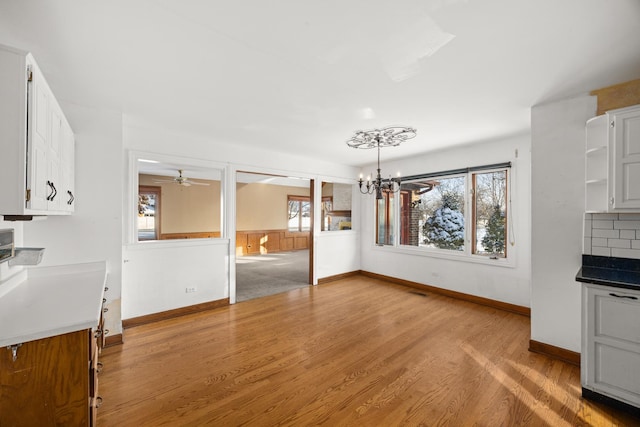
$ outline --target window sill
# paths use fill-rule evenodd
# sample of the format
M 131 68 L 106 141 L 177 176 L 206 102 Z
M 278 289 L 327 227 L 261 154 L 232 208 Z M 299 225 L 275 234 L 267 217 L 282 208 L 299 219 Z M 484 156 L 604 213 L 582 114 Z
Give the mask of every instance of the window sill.
M 223 238 L 194 238 L 192 239 L 179 239 L 157 240 L 142 241 L 136 242 L 126 245 L 128 250 L 141 250 L 155 248 L 186 247 L 197 246 L 225 245 L 229 245 L 229 239 Z
M 507 268 L 514 268 L 516 267 L 513 254 L 508 258 L 491 259 L 487 257 L 478 255 L 472 255 L 465 253 L 448 253 L 443 251 L 423 248 L 416 248 L 408 246 L 401 246 L 397 247 L 385 245 L 384 246 L 374 245 L 372 250 L 385 252 L 407 254 L 407 255 L 446 259 L 455 261 L 472 263 Z

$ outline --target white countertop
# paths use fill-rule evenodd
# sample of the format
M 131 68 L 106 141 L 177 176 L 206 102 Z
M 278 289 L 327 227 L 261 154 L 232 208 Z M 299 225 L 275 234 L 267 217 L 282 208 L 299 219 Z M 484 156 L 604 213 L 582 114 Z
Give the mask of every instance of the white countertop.
M 13 284 L 3 284 L 3 291 L 0 295 L 0 348 L 7 346 L 85 329 L 95 328 L 98 324 L 102 308 L 102 303 L 106 281 L 106 261 L 50 267 L 28 267 Z

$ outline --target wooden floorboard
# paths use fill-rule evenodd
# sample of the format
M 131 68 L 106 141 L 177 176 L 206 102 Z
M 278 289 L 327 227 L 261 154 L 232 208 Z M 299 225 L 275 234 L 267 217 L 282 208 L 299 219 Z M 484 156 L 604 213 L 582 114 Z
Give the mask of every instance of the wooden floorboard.
M 528 351 L 530 322 L 527 317 L 431 293 L 418 295 L 409 288 L 360 275 L 328 283 L 125 330 L 124 345 L 107 348 L 102 353 L 104 368 L 98 380 L 103 403 L 98 412 L 98 426 L 298 426 L 315 425 L 342 426 L 640 426 L 640 420 L 615 409 L 581 399 L 579 367 Z

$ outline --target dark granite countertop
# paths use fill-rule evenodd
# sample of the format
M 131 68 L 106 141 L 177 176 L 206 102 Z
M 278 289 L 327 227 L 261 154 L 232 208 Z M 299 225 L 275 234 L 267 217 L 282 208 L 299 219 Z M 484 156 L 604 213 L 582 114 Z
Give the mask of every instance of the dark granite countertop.
M 625 258 L 606 257 L 587 255 L 583 255 L 582 260 L 582 267 L 578 272 L 576 276 L 576 281 L 620 288 L 640 290 L 640 260 Z

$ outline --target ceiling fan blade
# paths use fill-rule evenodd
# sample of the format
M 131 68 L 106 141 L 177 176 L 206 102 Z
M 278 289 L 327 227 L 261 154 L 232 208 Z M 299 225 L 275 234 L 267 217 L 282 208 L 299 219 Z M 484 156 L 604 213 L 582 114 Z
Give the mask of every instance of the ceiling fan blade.
M 209 183 L 204 183 L 193 181 L 185 181 L 192 185 L 198 185 L 205 186 L 209 186 Z

